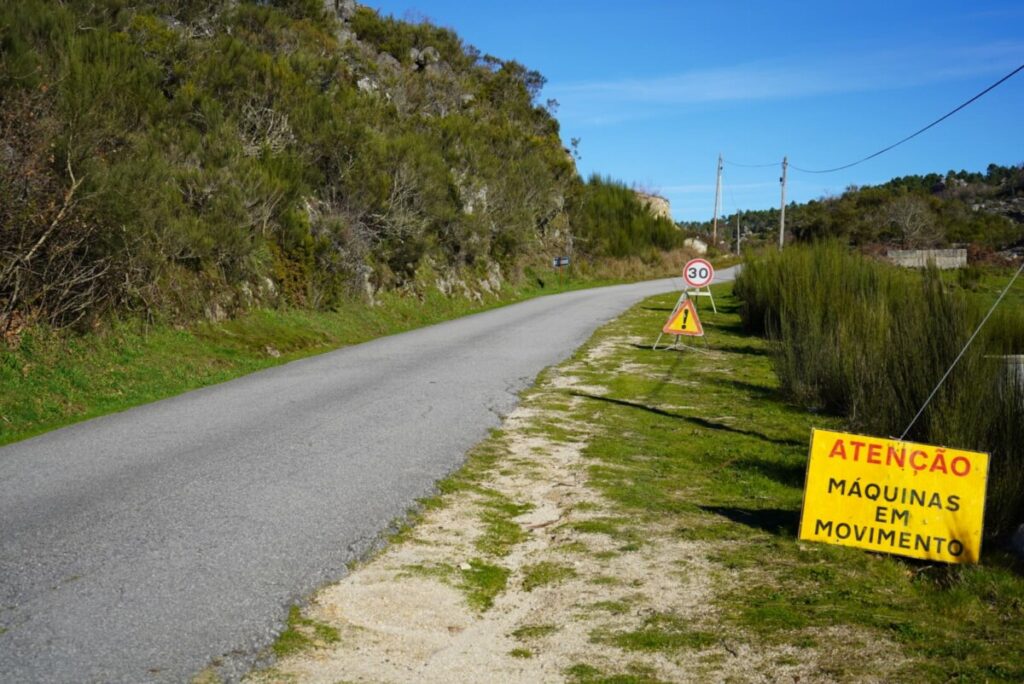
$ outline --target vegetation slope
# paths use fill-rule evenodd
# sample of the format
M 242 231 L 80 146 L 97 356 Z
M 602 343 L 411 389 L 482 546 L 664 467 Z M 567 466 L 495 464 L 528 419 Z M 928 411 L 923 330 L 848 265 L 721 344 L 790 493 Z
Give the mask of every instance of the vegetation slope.
M 349 1 L 119 0 L 26 1 L 0 5 L 0 327 L 5 333 L 27 321 L 89 329 L 114 316 L 183 323 L 204 317 L 218 320 L 259 305 L 330 309 L 389 290 L 484 279 L 498 283 L 515 280 L 526 264 L 571 250 L 575 230 L 579 248 L 590 254 L 636 255 L 675 245 L 670 223 L 647 216 L 636 202 L 626 207 L 631 227 L 627 239 L 606 239 L 599 196 L 629 191 L 600 179 L 584 184 L 560 138 L 554 102 L 538 103 L 544 76 L 515 62 L 483 54 L 447 28 L 395 20 Z

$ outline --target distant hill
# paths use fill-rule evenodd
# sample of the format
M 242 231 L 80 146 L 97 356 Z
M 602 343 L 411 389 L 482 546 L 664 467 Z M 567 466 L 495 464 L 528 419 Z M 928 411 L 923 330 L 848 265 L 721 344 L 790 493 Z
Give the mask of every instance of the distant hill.
M 983 250 L 1001 250 L 1024 246 L 1024 165 L 1007 167 L 991 164 L 985 174 L 964 171 L 900 177 L 878 186 L 850 186 L 841 195 L 825 197 L 805 203 L 793 203 L 787 206 L 786 216 L 787 238 L 804 241 L 825 237 L 836 237 L 857 245 L 877 244 L 910 248 L 969 244 Z M 739 212 L 741 224 L 754 240 L 777 241 L 779 217 L 778 209 Z M 697 222 L 683 227 L 704 232 L 710 224 Z M 735 225 L 735 214 L 722 220 L 730 226 Z

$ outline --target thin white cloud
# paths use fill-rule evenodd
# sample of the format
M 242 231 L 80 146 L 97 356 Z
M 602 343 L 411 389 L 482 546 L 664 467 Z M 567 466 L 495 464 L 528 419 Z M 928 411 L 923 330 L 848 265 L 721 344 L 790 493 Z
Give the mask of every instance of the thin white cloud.
M 549 84 L 548 91 L 561 101 L 563 115 L 579 113 L 592 123 L 619 122 L 633 111 L 642 111 L 642 106 L 798 98 L 820 95 L 883 90 L 911 87 L 1006 71 L 1024 62 L 1024 43 L 1004 41 L 985 45 L 950 48 L 905 49 L 856 55 L 842 55 L 826 58 L 794 57 L 688 71 L 656 77 L 556 84 Z M 592 107 L 599 104 L 610 105 L 613 109 L 594 116 Z

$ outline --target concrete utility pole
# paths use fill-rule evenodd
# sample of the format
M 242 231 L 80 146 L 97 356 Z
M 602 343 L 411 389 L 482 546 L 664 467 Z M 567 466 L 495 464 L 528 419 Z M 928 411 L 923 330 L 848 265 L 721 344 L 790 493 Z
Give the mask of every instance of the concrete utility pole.
M 779 240 L 779 248 L 780 250 L 784 247 L 785 224 L 785 209 L 786 205 L 785 196 L 788 159 L 785 155 L 782 161 L 782 174 L 780 179 L 781 187 L 780 219 Z
M 717 244 L 717 228 L 718 218 L 721 202 L 721 186 L 723 167 L 723 161 L 721 152 L 718 157 L 716 180 L 715 202 L 713 223 L 712 240 L 712 245 Z
M 736 216 L 736 254 L 739 255 L 740 253 L 740 244 L 741 240 L 740 221 L 739 212 L 737 209 Z

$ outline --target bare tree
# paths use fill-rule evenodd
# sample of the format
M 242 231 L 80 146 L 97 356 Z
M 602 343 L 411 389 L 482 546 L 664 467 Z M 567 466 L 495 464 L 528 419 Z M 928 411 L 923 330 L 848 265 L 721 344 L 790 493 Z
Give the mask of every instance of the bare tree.
M 942 234 L 929 205 L 926 199 L 913 195 L 902 195 L 887 203 L 884 210 L 884 215 L 886 220 L 898 234 L 904 247 L 909 248 L 921 248 L 933 246 L 941 240 Z

